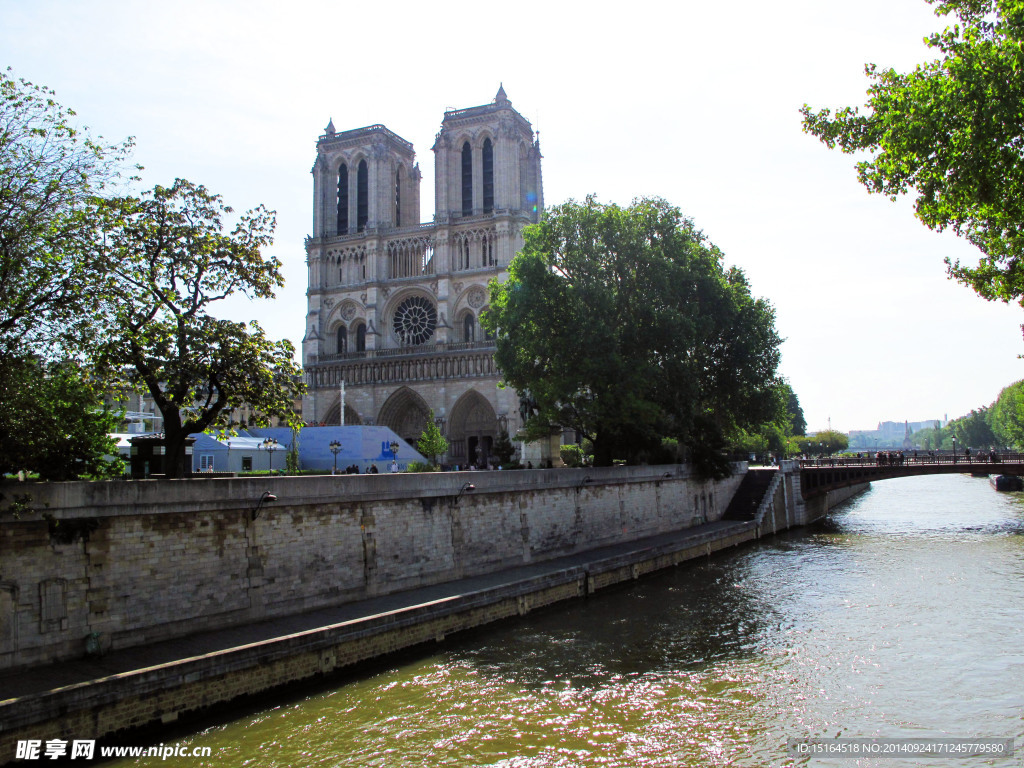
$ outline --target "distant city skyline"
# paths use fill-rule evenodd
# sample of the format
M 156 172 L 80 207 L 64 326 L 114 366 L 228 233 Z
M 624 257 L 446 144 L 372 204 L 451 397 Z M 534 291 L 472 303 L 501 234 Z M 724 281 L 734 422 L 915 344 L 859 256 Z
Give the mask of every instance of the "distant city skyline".
M 434 185 L 432 146 L 441 107 L 486 103 L 501 84 L 539 132 L 544 161 L 544 199 L 549 205 L 595 193 L 601 200 L 627 204 L 637 196 L 661 196 L 681 208 L 749 279 L 754 293 L 772 301 L 783 338 L 781 373 L 793 385 L 811 430 L 856 430 L 907 414 L 958 417 L 993 402 L 1002 388 L 1024 377 L 1021 307 L 988 303 L 946 278 L 943 258 L 976 262 L 977 251 L 950 233 L 932 234 L 912 216 L 912 201 L 872 197 L 856 182 L 855 157 L 829 150 L 801 130 L 799 108 L 864 104 L 867 62 L 906 71 L 930 56 L 921 39 L 946 25 L 923 0 L 866 0 L 856 8 L 807 0 L 771 4 L 633 3 L 627 13 L 582 13 L 575 5 L 552 3 L 533 13 L 510 14 L 502 6 L 480 6 L 471 14 L 439 14 L 432 6 L 400 2 L 388 10 L 406 32 L 385 44 L 379 10 L 313 1 L 288 6 L 259 0 L 240 6 L 225 1 L 142 4 L 111 0 L 79 4 L 39 0 L 5 4 L 0 42 L 13 75 L 53 88 L 59 102 L 76 110 L 82 123 L 113 142 L 134 135 L 145 188 L 183 177 L 204 184 L 240 212 L 262 203 L 278 212 L 277 239 L 267 253 L 282 259 L 287 285 L 273 302 L 229 301 L 222 314 L 240 320 L 258 318 L 271 337 L 303 340 L 307 276 L 303 239 L 312 232 L 310 208 L 316 141 L 331 118 L 339 131 L 380 122 L 416 146 L 425 191 Z M 451 68 L 430 47 L 488 41 L 476 66 Z M 428 223 L 433 217 L 427 192 L 419 219 Z

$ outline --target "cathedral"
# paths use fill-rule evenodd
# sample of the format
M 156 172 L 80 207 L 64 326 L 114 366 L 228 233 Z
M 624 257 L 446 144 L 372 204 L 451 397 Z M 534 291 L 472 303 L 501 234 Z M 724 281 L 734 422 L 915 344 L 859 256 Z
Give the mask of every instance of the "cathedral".
M 514 109 L 502 87 L 490 104 L 445 112 L 435 143 L 435 213 L 433 223 L 419 223 L 420 173 L 412 144 L 380 124 L 338 132 L 331 121 L 318 140 L 314 168 L 313 235 L 307 238 L 308 306 L 302 354 L 309 388 L 303 407 L 304 419 L 324 425 L 385 425 L 415 446 L 430 412 L 449 443 L 447 464 L 487 466 L 496 437 L 504 430 L 513 438 L 521 425 L 518 395 L 510 388 L 500 388 L 494 361 L 495 344 L 481 328 L 480 317 L 487 307 L 489 279 L 506 277 L 508 263 L 522 246 L 522 229 L 542 216 L 543 202 L 540 143 L 529 121 Z

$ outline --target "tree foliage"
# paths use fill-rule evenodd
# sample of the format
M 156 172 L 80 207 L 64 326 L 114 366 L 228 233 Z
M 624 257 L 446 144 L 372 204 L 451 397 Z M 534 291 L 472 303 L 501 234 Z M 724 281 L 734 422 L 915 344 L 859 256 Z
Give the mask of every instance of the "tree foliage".
M 951 275 L 988 299 L 1024 303 L 1024 65 L 1024 5 L 1018 0 L 925 0 L 936 6 L 937 15 L 954 15 L 959 23 L 926 38 L 926 44 L 940 56 L 906 74 L 868 64 L 865 71 L 872 82 L 865 111 L 852 107 L 814 112 L 806 105 L 802 108 L 804 129 L 832 148 L 838 145 L 845 153 L 868 151 L 872 157 L 857 164 L 858 177 L 867 190 L 894 198 L 914 190 L 916 216 L 936 232 L 949 228 L 979 248 L 983 254 L 976 268 L 946 261 Z
M 16 80 L 8 73 L 0 72 L 0 361 L 27 354 L 49 354 L 54 344 L 79 350 L 96 328 L 99 274 L 93 248 L 96 195 L 117 178 L 133 143 L 129 140 L 119 145 L 104 144 L 102 138 L 92 139 L 87 129 L 75 127 L 75 112 L 56 103 L 53 92 L 24 80 Z
M 492 448 L 492 452 L 498 462 L 499 466 L 507 468 L 510 464 L 515 453 L 515 448 L 512 443 L 507 430 L 501 429 Z
M 802 407 L 796 394 L 788 382 L 782 382 L 781 385 L 783 395 L 785 399 L 785 406 L 788 419 L 788 435 L 800 436 L 805 435 L 807 424 Z
M 1024 381 L 1018 381 L 1002 390 L 991 409 L 990 422 L 995 436 L 999 444 L 1013 447 L 1017 449 L 1024 449 Z
M 777 413 L 776 378 L 780 340 L 774 328 L 774 312 L 768 303 L 752 296 L 742 271 L 722 267 L 722 255 L 677 209 L 661 199 L 640 199 L 628 208 L 598 203 L 593 196 L 581 203 L 570 201 L 551 210 L 541 223 L 524 229 L 524 248 L 510 264 L 508 281 L 490 283 L 491 303 L 482 323 L 497 336 L 496 360 L 505 380 L 529 401 L 528 434 L 542 434 L 556 426 L 572 428 L 593 443 L 595 465 L 610 465 L 614 459 L 636 460 L 660 448 L 662 437 L 679 438 L 706 475 L 721 475 L 727 469 L 723 459 L 728 436 L 739 428 L 768 421 Z
M 446 453 L 448 449 L 448 442 L 442 434 L 435 420 L 434 412 L 430 409 L 424 429 L 417 443 L 417 449 L 420 454 L 428 458 L 432 467 L 437 467 L 437 457 Z
M 796 440 L 799 451 L 810 455 L 832 455 L 846 450 L 849 444 L 848 435 L 834 430 L 825 430 L 815 434 L 800 437 Z
M 990 424 L 991 418 L 991 409 L 984 406 L 978 409 L 973 409 L 969 414 L 953 420 L 946 424 L 950 439 L 955 436 L 959 448 L 971 447 L 981 449 L 987 449 L 998 442 Z
M 0 368 L 0 477 L 23 470 L 44 480 L 64 481 L 85 478 L 120 477 L 124 464 L 117 456 L 117 441 L 108 435 L 117 429 L 121 414 L 104 407 L 101 393 L 87 372 L 75 361 L 45 362 L 33 357 L 7 358 Z
M 275 215 L 261 206 L 240 216 L 232 231 L 225 233 L 223 219 L 233 210 L 201 186 L 178 178 L 172 187 L 157 187 L 140 197 L 122 197 L 103 202 L 101 258 L 110 281 L 107 294 L 117 297 L 108 306 L 110 333 L 99 357 L 105 370 L 121 377 L 130 387 L 147 387 L 163 417 L 167 445 L 169 477 L 180 476 L 185 466 L 184 439 L 188 434 L 228 426 L 230 410 L 246 402 L 256 415 L 249 423 L 263 426 L 273 414 L 294 421 L 294 399 L 303 389 L 291 342 L 269 340 L 257 322 L 243 323 L 217 319 L 208 313 L 211 304 L 239 292 L 251 298 L 273 298 L 273 289 L 283 284 L 278 259 L 264 258 L 261 251 L 272 242 Z

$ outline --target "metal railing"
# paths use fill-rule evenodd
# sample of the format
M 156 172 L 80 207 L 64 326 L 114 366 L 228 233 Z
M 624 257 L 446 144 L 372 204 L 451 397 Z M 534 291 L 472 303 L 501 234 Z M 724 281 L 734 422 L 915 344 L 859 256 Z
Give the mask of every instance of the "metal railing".
M 989 452 L 983 451 L 976 453 L 972 451 L 969 455 L 964 453 L 938 452 L 923 453 L 903 452 L 903 454 L 887 452 L 880 456 L 874 454 L 857 457 L 822 457 L 797 460 L 801 468 L 826 467 L 847 467 L 868 466 L 872 467 L 915 466 L 930 466 L 955 464 L 967 467 L 973 464 L 1024 464 L 1024 453 L 1014 452 Z

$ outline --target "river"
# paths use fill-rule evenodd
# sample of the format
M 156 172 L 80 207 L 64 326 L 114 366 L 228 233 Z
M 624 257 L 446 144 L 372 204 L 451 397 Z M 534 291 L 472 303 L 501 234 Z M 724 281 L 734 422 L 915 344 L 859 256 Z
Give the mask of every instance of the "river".
M 509 768 L 597 766 L 1019 766 L 1024 765 L 1024 495 L 995 493 L 985 480 L 958 475 L 881 481 L 816 525 L 679 567 L 618 588 L 446 641 L 432 654 L 390 665 L 260 711 L 239 712 L 231 722 L 211 722 L 199 733 L 167 734 L 170 743 L 212 747 L 212 757 L 138 761 L 169 766 L 503 766 Z M 1015 757 L 851 759 L 788 756 L 786 738 L 881 737 L 885 738 L 983 737 L 1016 739 Z

